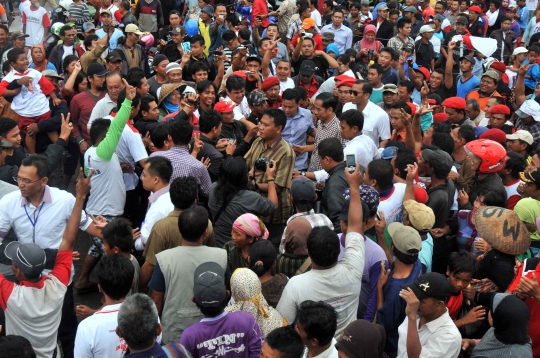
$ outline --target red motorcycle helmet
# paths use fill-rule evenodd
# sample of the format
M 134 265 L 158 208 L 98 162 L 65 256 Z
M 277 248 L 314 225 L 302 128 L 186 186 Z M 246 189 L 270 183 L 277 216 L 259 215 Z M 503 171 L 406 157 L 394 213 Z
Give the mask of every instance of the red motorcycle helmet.
M 478 170 L 480 173 L 487 174 L 495 173 L 501 170 L 504 166 L 506 158 L 506 151 L 502 145 L 492 140 L 483 139 L 479 139 L 467 143 L 465 148 L 468 154 L 473 154 L 482 160 Z

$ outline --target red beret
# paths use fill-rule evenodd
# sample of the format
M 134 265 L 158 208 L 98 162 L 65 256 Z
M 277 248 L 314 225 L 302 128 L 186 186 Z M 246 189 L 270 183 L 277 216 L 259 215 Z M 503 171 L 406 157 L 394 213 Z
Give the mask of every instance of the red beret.
M 271 76 L 267 78 L 263 82 L 261 90 L 265 91 L 275 86 L 278 86 L 279 84 L 279 79 L 275 76 Z
M 443 102 L 442 105 L 449 108 L 464 110 L 466 109 L 466 101 L 464 98 L 456 97 L 450 97 Z
M 499 114 L 510 115 L 510 108 L 505 105 L 502 104 L 498 104 L 491 108 L 489 111 L 490 114 Z
M 248 78 L 247 77 L 245 73 L 246 72 L 240 71 L 236 71 L 232 73 L 231 76 L 238 76 L 243 78 L 244 79 Z
M 410 102 L 405 103 L 410 107 L 411 111 L 411 115 L 415 116 L 414 115 L 416 111 L 417 109 L 417 108 L 415 104 Z
M 439 113 L 433 114 L 433 118 L 434 122 L 440 123 L 445 121 L 448 120 L 448 115 L 447 117 L 446 113 L 442 112 L 443 113 Z
M 468 8 L 469 12 L 472 11 L 473 11 L 479 14 L 482 14 L 482 11 L 480 7 L 478 6 L 472 6 Z
M 219 113 L 227 113 L 232 112 L 235 108 L 235 104 L 231 102 L 225 101 L 220 101 L 214 106 L 214 110 Z
M 344 86 L 351 87 L 355 84 L 356 80 L 357 79 L 351 78 L 350 79 L 346 79 L 339 82 L 336 86 L 338 88 Z
M 414 193 L 415 201 L 417 201 L 419 203 L 424 204 L 426 203 L 428 198 L 426 190 L 415 186 L 414 189 Z
M 428 82 L 430 78 L 430 72 L 427 68 L 423 67 L 419 67 L 418 70 L 420 72 L 424 75 L 426 83 L 427 82 Z
M 501 72 L 505 73 L 506 69 L 507 69 L 505 64 L 503 63 L 505 62 L 493 62 L 490 66 L 490 68 L 492 68 Z
M 498 143 L 506 143 L 507 140 L 505 132 L 499 129 L 495 128 L 491 128 L 486 131 L 480 135 L 479 139 L 487 139 L 492 140 Z

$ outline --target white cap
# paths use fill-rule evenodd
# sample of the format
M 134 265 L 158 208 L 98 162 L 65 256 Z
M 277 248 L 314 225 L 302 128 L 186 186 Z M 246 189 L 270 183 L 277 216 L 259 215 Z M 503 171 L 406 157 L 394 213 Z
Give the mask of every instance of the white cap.
M 526 100 L 516 112 L 515 112 L 517 116 L 521 118 L 525 118 L 531 115 L 536 122 L 540 122 L 540 104 L 538 104 L 535 100 L 531 99 L 530 100 Z
M 527 53 L 529 51 L 524 47 L 518 47 L 516 48 L 515 48 L 513 52 L 513 56 L 515 56 L 523 53 Z
M 436 31 L 429 25 L 424 25 L 420 28 L 419 33 L 420 34 L 432 32 Z
M 507 134 L 507 136 L 506 136 L 508 140 L 520 140 L 527 143 L 527 144 L 532 145 L 534 141 L 534 139 L 531 133 L 525 130 L 519 130 L 512 134 Z

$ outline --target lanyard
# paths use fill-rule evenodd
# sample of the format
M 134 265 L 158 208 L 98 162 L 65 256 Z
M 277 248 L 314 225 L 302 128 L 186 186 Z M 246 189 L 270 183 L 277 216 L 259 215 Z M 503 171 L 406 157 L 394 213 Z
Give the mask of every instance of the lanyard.
M 36 217 L 34 222 L 28 213 L 26 205 L 24 205 L 24 208 L 28 219 L 33 227 L 33 231 L 32 238 L 33 243 L 35 243 L 35 227 L 39 218 L 40 213 L 42 208 L 44 204 L 44 201 L 40 206 Z M 34 214 L 35 216 L 35 212 L 34 210 Z

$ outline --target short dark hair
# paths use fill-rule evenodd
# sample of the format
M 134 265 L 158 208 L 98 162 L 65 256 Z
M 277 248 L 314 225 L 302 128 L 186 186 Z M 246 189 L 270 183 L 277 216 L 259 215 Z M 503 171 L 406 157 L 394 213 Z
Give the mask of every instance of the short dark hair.
M 500 22 L 503 23 L 501 22 L 510 21 L 511 23 L 512 19 L 511 18 L 507 16 L 504 16 L 502 17 Z M 461 0 L 464 1 L 466 0 Z
M 268 37 L 264 37 L 260 39 L 257 44 L 257 47 L 260 48 L 263 46 L 264 42 L 269 41 L 270 41 L 272 40 Z
M 392 242 L 393 252 L 394 254 L 397 259 L 401 262 L 407 265 L 411 265 L 415 263 L 418 259 L 419 254 L 417 253 L 419 252 L 413 253 L 404 253 L 398 250 Z
M 131 3 L 128 1 L 122 1 L 120 4 L 121 7 L 125 10 L 129 11 L 131 8 Z
M 251 36 L 251 32 L 250 30 L 246 28 L 243 28 L 238 31 L 238 35 L 242 40 L 247 41 L 249 40 Z
M 325 226 L 313 228 L 307 238 L 307 249 L 312 262 L 321 267 L 328 267 L 336 263 L 340 252 L 340 245 L 338 236 L 334 231 Z
M 276 250 L 274 246 L 270 241 L 266 240 L 259 240 L 254 242 L 251 246 L 249 250 L 250 264 L 249 268 L 254 272 L 260 277 L 273 268 L 277 258 L 277 254 Z M 263 265 L 257 264 L 259 261 Z
M 480 190 L 477 196 L 478 197 L 483 196 L 484 198 L 484 204 L 487 206 L 506 207 L 506 198 L 498 191 L 494 190 L 490 188 L 485 188 Z
M 4 117 L 0 117 L 0 136 L 5 138 L 9 132 L 18 126 L 17 122 L 14 120 L 10 118 Z
M 160 123 L 155 127 L 151 130 L 150 135 L 151 140 L 155 147 L 157 148 L 161 148 L 165 145 L 165 141 L 167 140 L 169 135 L 168 124 L 164 123 Z
M 300 306 L 297 312 L 297 320 L 302 326 L 307 335 L 307 339 L 317 339 L 319 346 L 323 346 L 329 344 L 332 340 L 337 328 L 337 319 L 338 315 L 333 307 L 327 303 L 322 301 L 316 302 L 310 300 L 306 300 L 300 304 Z
M 282 95 L 282 100 L 294 100 L 297 104 L 299 101 L 299 95 L 296 89 L 293 89 L 289 88 L 284 91 Z
M 185 145 L 189 144 L 192 138 L 193 126 L 188 122 L 184 120 L 179 119 L 173 120 L 169 122 L 169 134 L 172 140 L 175 145 Z
M 179 177 L 174 179 L 170 185 L 169 194 L 170 192 L 171 201 L 174 207 L 182 210 L 187 209 L 193 205 L 198 196 L 199 185 L 196 179 L 191 176 L 186 177 Z
M 47 158 L 43 155 L 35 154 L 31 154 L 26 157 L 22 160 L 21 165 L 26 167 L 33 166 L 37 168 L 37 174 L 40 179 L 48 176 L 50 169 L 49 164 Z
M 99 38 L 98 36 L 94 34 L 89 34 L 91 35 L 86 36 L 83 42 L 84 45 L 87 50 L 90 46 L 91 46 L 93 41 L 96 40 L 100 39 Z
M 433 128 L 433 133 L 443 133 L 450 134 L 452 129 L 450 125 L 447 121 L 443 121 L 445 122 L 433 122 L 432 126 Z
M 208 80 L 204 80 L 200 82 L 199 82 L 196 87 L 197 93 L 202 93 L 208 89 L 209 87 L 213 87 L 215 92 L 217 93 L 217 89 L 215 84 L 214 83 L 214 82 Z
M 130 259 L 122 255 L 115 255 L 111 256 L 105 255 L 100 259 L 97 271 L 97 279 L 102 291 L 109 297 L 115 300 L 119 300 L 126 297 L 130 290 L 133 284 L 135 269 Z
M 432 143 L 436 143 L 436 146 L 451 156 L 453 152 L 454 145 L 454 141 L 451 135 L 446 133 L 436 133 L 434 132 L 432 136 Z
M 414 90 L 414 84 L 409 80 L 404 80 L 406 81 L 401 81 L 398 86 L 399 87 L 405 87 L 407 89 L 407 93 L 412 93 Z
M 373 85 L 367 80 L 358 80 L 354 83 L 357 84 L 363 85 L 362 86 L 362 91 L 366 93 L 371 95 L 373 91 Z
M 395 154 L 394 166 L 399 172 L 399 176 L 403 179 L 405 179 L 407 174 L 407 165 L 411 164 L 411 165 L 418 162 L 417 158 L 413 150 L 403 148 L 398 149 L 396 155 Z
M 344 157 L 343 150 L 343 146 L 340 139 L 336 138 L 324 138 L 319 144 L 317 148 L 318 150 L 318 155 L 322 158 L 329 157 L 333 160 L 339 163 L 344 161 Z
M 127 73 L 126 80 L 130 86 L 133 86 L 140 89 L 143 83 L 143 80 L 145 77 L 144 71 L 141 68 L 137 67 L 133 67 L 129 69 Z
M 347 123 L 347 124 L 351 129 L 356 126 L 358 128 L 358 132 L 363 130 L 364 120 L 364 116 L 362 112 L 358 110 L 351 109 L 341 113 L 338 117 L 340 121 L 343 121 Z
M 11 63 L 16 63 L 20 55 L 26 55 L 25 51 L 22 49 L 16 48 L 12 48 L 7 54 L 8 61 Z
M 117 103 L 118 103 L 116 107 L 112 109 L 114 112 L 118 112 L 118 111 L 122 105 L 126 98 L 126 90 L 125 88 L 120 91 L 120 92 L 118 96 Z M 139 92 L 135 92 L 135 96 L 131 101 L 131 107 L 134 108 L 138 107 L 140 102 L 141 102 L 141 96 Z
M 466 273 L 470 273 L 474 276 L 478 269 L 478 262 L 476 258 L 469 252 L 451 252 L 448 258 L 448 270 L 455 275 L 455 274 Z
M 293 89 L 296 90 L 298 94 L 298 99 L 299 101 L 303 100 L 307 100 L 308 98 L 308 93 L 306 89 L 302 87 L 298 86 Z
M 172 176 L 173 172 L 173 168 L 171 162 L 168 158 L 161 156 L 156 156 L 152 157 L 148 157 L 145 164 L 149 164 L 148 169 L 149 173 L 154 176 L 158 176 L 163 182 L 168 183 Z
M 201 133 L 209 133 L 214 127 L 219 128 L 222 121 L 222 117 L 220 113 L 212 109 L 208 109 L 210 110 L 205 110 L 201 111 L 199 119 L 199 125 Z
M 271 349 L 280 352 L 280 358 L 302 358 L 304 350 L 304 345 L 301 338 L 292 325 L 288 325 L 290 326 L 280 327 L 275 329 L 267 335 L 265 341 Z
M 508 158 L 505 163 L 505 169 L 510 169 L 511 171 L 511 177 L 515 179 L 519 179 L 520 178 L 519 173 L 524 171 L 527 166 L 527 162 L 523 156 L 521 154 L 513 152 L 507 152 L 507 154 L 506 154 Z
M 22 336 L 14 335 L 9 335 L 0 337 L 0 358 L 11 358 L 15 357 L 20 358 L 36 358 L 36 354 L 31 344 L 28 339 Z
M 350 56 L 347 54 L 342 54 L 338 56 L 337 60 L 339 60 L 342 64 L 347 65 L 351 64 L 350 63 Z
M 110 126 L 111 122 L 109 119 L 99 118 L 93 121 L 91 125 L 90 132 L 90 138 L 92 145 L 95 145 L 99 139 L 104 137 L 107 133 Z
M 191 36 L 190 41 L 189 41 L 191 45 L 196 44 L 194 43 L 199 43 L 200 47 L 201 46 L 205 45 L 205 42 L 204 37 L 198 34 Z
M 282 110 L 275 108 L 268 108 L 264 110 L 263 115 L 266 115 L 272 118 L 273 118 L 275 127 L 280 126 L 283 128 L 281 130 L 283 131 L 286 125 L 287 121 L 286 115 L 285 114 Z
M 463 125 L 461 126 L 460 126 L 457 133 L 459 138 L 464 139 L 466 143 L 467 143 L 476 139 L 476 138 L 473 127 L 469 125 Z
M 391 47 L 385 47 L 381 49 L 380 52 L 385 52 L 389 53 L 392 57 L 392 60 L 396 61 L 399 60 L 400 55 Z
M 244 89 L 245 91 L 246 85 L 246 80 L 239 76 L 233 75 L 228 78 L 226 82 L 226 86 L 225 86 L 227 91 L 240 90 Z
M 399 109 L 397 110 L 403 109 L 406 113 L 411 115 L 412 113 L 411 107 L 405 102 L 403 101 L 398 101 L 396 102 L 390 106 L 390 109 Z M 409 81 L 404 81 L 399 85 L 403 84 L 403 82 L 411 82 Z
M 208 214 L 207 210 L 200 206 L 195 205 L 182 211 L 179 217 L 178 222 L 179 229 L 183 239 L 189 242 L 195 242 L 199 241 L 204 233 L 208 227 Z
M 143 111 L 145 112 L 149 112 L 150 108 L 150 103 L 155 102 L 156 102 L 157 105 L 156 99 L 150 94 L 148 94 L 146 95 L 141 97 L 140 103 L 140 115 Z
M 223 33 L 222 38 L 225 41 L 229 41 L 235 39 L 237 36 L 235 32 L 231 30 L 227 30 Z
M 380 76 L 384 71 L 383 67 L 379 64 L 378 63 L 374 63 L 369 66 L 369 69 L 375 69 Z
M 361 7 L 361 3 L 359 2 L 355 2 L 351 4 L 350 7 L 350 8 L 354 7 L 358 9 L 362 8 Z
M 107 242 L 110 248 L 118 247 L 119 250 L 124 253 L 130 253 L 133 247 L 133 240 L 132 227 L 130 221 L 124 218 L 117 218 L 106 225 L 102 230 L 103 241 Z
M 536 54 L 540 54 L 540 46 L 539 46 L 535 44 L 536 45 L 531 45 L 529 48 L 529 52 L 531 52 L 532 51 L 538 53 Z M 8 57 L 9 55 L 13 50 L 12 50 L 8 53 Z M 11 59 L 10 62 L 12 62 Z M 497 96 L 496 98 L 498 98 Z M 504 101 L 504 98 L 503 99 Z
M 73 30 L 73 27 L 69 25 L 65 25 L 63 26 L 62 26 L 59 33 L 60 33 L 60 36 L 65 36 L 65 32 L 68 31 Z
M 328 109 L 332 108 L 335 113 L 336 108 L 338 104 L 338 100 L 332 93 L 326 92 L 325 92 L 318 94 L 315 100 L 319 100 L 322 102 L 322 106 L 324 109 Z
M 406 24 L 412 24 L 412 22 L 409 18 L 405 17 L 403 17 L 398 21 L 396 26 L 398 30 L 404 28 Z
M 325 0 L 324 3 L 326 6 L 332 9 L 334 8 L 333 1 L 331 0 Z
M 345 13 L 345 11 L 344 7 L 340 6 L 339 6 L 335 8 L 334 13 L 335 14 L 337 12 L 341 13 L 344 17 Z
M 196 74 L 196 73 L 200 71 L 209 72 L 210 70 L 209 66 L 206 62 L 202 61 L 194 61 L 196 62 L 192 62 L 189 66 L 189 69 L 190 73 L 192 76 Z
M 374 160 L 369 163 L 367 169 L 368 170 L 369 178 L 377 181 L 377 185 L 379 188 L 379 192 L 382 192 L 388 190 L 392 187 L 393 183 L 393 168 L 390 162 L 382 159 L 377 159 L 379 160 Z

